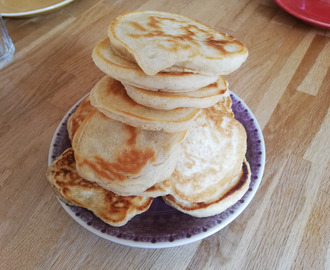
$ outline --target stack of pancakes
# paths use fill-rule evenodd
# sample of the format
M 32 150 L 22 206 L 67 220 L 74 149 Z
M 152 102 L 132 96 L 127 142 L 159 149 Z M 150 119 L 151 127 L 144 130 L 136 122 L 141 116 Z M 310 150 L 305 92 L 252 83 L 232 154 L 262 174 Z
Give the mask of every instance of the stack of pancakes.
M 234 117 L 227 83 L 222 76 L 235 70 L 245 61 L 248 53 L 246 47 L 232 37 L 216 31 L 211 28 L 184 16 L 164 12 L 140 11 L 121 15 L 111 22 L 108 31 L 108 36 L 95 47 L 92 54 L 94 62 L 106 75 L 98 82 L 68 120 L 68 130 L 72 147 L 64 152 L 47 170 L 48 179 L 57 195 L 66 203 L 81 206 L 90 210 L 107 223 L 114 226 L 122 226 L 135 215 L 147 210 L 155 197 L 162 197 L 166 203 L 182 212 L 198 217 L 204 217 L 218 214 L 238 201 L 248 189 L 250 178 L 249 163 L 245 160 L 246 146 L 246 134 L 244 128 Z

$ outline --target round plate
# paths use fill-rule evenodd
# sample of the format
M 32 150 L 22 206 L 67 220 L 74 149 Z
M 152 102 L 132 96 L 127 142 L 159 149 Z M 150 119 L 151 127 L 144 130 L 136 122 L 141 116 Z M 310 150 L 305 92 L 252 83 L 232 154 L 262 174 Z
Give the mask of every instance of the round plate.
M 278 5 L 286 11 L 296 17 L 303 20 L 316 26 L 325 28 L 330 30 L 330 1 L 324 0 L 274 0 Z
M 16 0 L 14 4 L 9 0 L 0 1 L 0 12 L 3 17 L 26 17 L 35 15 L 52 11 L 63 6 L 68 4 L 75 0 L 34 0 L 30 1 L 22 0 L 18 2 Z
M 264 169 L 265 161 L 265 148 L 263 136 L 261 130 L 257 121 L 253 114 L 244 102 L 238 97 L 231 92 L 231 96 L 233 103 L 232 108 L 235 114 L 235 118 L 242 123 L 246 130 L 247 134 L 247 152 L 246 156 L 251 168 L 251 181 L 249 189 L 246 193 L 236 204 L 219 214 L 211 217 L 201 218 L 196 218 L 177 211 L 164 203 L 161 198 L 155 198 L 149 210 L 141 214 L 136 216 L 125 225 L 121 227 L 113 227 L 105 223 L 98 218 L 91 212 L 81 207 L 68 206 L 59 200 L 61 204 L 68 214 L 83 227 L 95 234 L 110 241 L 129 246 L 145 248 L 159 248 L 179 246 L 197 241 L 207 237 L 219 231 L 235 219 L 248 205 L 254 196 L 260 184 Z M 81 101 L 81 98 L 70 110 L 64 117 L 57 128 L 52 140 L 49 153 L 48 163 L 49 165 L 68 148 L 71 146 L 68 136 L 67 127 L 67 121 L 70 116 L 75 110 Z

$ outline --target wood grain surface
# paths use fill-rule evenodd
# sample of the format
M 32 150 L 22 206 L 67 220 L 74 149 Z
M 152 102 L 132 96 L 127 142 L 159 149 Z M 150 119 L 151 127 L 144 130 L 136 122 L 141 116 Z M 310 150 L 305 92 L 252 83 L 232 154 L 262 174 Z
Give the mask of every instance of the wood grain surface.
M 177 0 L 108 0 L 100 1 L 76 0 L 71 4 L 50 13 L 27 18 L 5 18 L 5 22 L 16 48 L 15 60 L 0 71 L 0 212 L 0 269 L 238 269 L 330 269 L 330 202 L 329 198 L 330 158 L 330 31 L 314 27 L 299 20 L 282 10 L 272 0 L 207 0 L 203 1 Z M 93 47 L 105 36 L 108 23 L 119 14 L 135 10 L 158 10 L 179 13 L 201 21 L 220 31 L 233 35 L 249 48 L 249 57 L 242 67 L 226 77 L 230 84 L 230 89 L 243 99 L 254 113 L 263 130 L 267 154 L 265 172 L 261 185 L 250 205 L 235 221 L 217 233 L 203 240 L 183 246 L 164 249 L 143 249 L 126 247 L 103 239 L 86 230 L 69 217 L 57 201 L 45 177 L 50 142 L 56 127 L 64 115 L 72 105 L 90 90 L 103 74 L 92 61 L 91 54 Z

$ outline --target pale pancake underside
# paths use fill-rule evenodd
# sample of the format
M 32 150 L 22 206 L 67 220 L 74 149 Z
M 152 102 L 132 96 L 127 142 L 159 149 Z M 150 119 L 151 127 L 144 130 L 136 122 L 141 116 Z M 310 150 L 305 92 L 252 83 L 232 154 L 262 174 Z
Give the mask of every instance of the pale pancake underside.
M 76 165 L 72 148 L 69 148 L 56 160 L 48 167 L 47 174 L 47 178 L 58 197 L 66 203 L 83 207 L 88 209 L 105 222 L 113 226 L 121 226 L 125 224 L 136 215 L 145 211 L 148 210 L 153 200 L 153 198 L 133 196 L 119 196 L 108 190 L 102 188 L 95 183 L 86 180 L 80 177 L 76 170 Z
M 238 68 L 246 60 L 248 53 L 247 48 L 241 43 L 230 36 L 219 32 L 199 22 L 181 15 L 164 12 L 154 11 L 137 11 L 120 15 L 116 19 L 112 21 L 108 29 L 108 33 L 113 49 L 120 55 L 130 60 L 134 59 L 146 74 L 150 75 L 154 75 L 161 71 L 194 71 L 202 74 L 215 75 L 224 75 L 230 73 Z
M 138 103 L 147 107 L 162 110 L 170 110 L 182 107 L 186 107 L 205 108 L 213 106 L 215 104 L 224 100 L 224 98 L 229 96 L 229 91 L 227 91 L 227 86 L 225 80 L 220 76 L 217 81 L 207 86 L 200 89 L 188 92 L 177 92 L 151 91 L 125 84 L 124 85 L 128 96 Z
M 134 195 L 147 189 L 156 183 L 164 180 L 171 175 L 175 167 L 178 156 L 177 152 L 180 148 L 178 144 L 183 140 L 186 132 L 167 133 L 163 132 L 146 130 L 133 127 L 107 117 L 96 109 L 91 112 L 78 129 L 74 137 L 72 144 L 74 150 L 77 163 L 77 170 L 80 176 L 120 195 Z
M 110 77 L 106 76 L 95 85 L 90 94 L 91 104 L 103 113 L 109 117 L 133 126 L 150 130 L 162 130 L 168 132 L 174 132 L 187 130 L 193 121 L 199 110 L 198 108 L 181 108 L 170 110 L 158 110 L 143 106 L 132 100 L 127 94 L 123 85 L 118 81 Z
M 175 92 L 180 91 L 192 91 L 208 85 L 215 82 L 219 77 L 215 75 L 205 75 L 189 72 L 160 72 L 153 76 L 145 74 L 141 68 L 135 63 L 125 59 L 114 52 L 110 45 L 110 41 L 107 37 L 95 47 L 92 54 L 93 59 L 97 67 L 109 76 L 133 86 L 155 91 L 159 90 Z

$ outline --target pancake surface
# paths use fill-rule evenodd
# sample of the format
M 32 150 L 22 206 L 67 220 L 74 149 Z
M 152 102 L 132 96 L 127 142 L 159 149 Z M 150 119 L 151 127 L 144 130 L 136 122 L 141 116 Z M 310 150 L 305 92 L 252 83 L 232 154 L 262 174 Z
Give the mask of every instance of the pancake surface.
M 103 78 L 95 85 L 90 94 L 91 104 L 107 116 L 130 125 L 140 128 L 151 130 L 163 130 L 167 132 L 174 132 L 187 130 L 199 111 L 199 108 L 181 108 L 170 110 L 158 110 L 146 107 L 135 102 L 128 96 L 123 85 L 118 81 L 106 76 Z
M 175 71 L 171 72 L 160 72 L 153 76 L 145 74 L 141 68 L 135 63 L 120 56 L 115 53 L 110 45 L 110 41 L 107 37 L 94 48 L 92 55 L 94 62 L 99 69 L 109 76 L 127 84 L 155 91 L 159 90 L 175 92 L 178 91 L 190 91 L 195 90 L 213 83 L 217 80 L 218 76 L 203 75 L 201 74 L 189 72 L 179 72 Z
M 243 161 L 242 169 L 238 175 L 232 179 L 232 184 L 230 188 L 226 191 L 213 199 L 202 202 L 197 202 L 193 203 L 182 200 L 171 195 L 164 196 L 163 199 L 167 204 L 176 209 L 184 213 L 197 217 L 206 217 L 216 215 L 222 212 L 233 205 L 242 198 L 247 191 L 249 187 L 251 177 L 251 173 L 248 161 Z
M 132 196 L 119 196 L 110 191 L 103 189 L 95 183 L 86 180 L 80 177 L 76 169 L 76 165 L 72 148 L 69 148 L 56 160 L 53 163 L 47 170 L 47 178 L 57 196 L 67 204 L 80 206 L 88 209 L 105 222 L 113 226 L 121 226 L 125 224 L 133 217 L 138 214 L 148 210 L 153 200 L 152 198 Z
M 178 108 L 183 107 L 187 107 L 204 108 L 212 106 L 218 102 L 222 101 L 225 97 L 229 96 L 229 92 L 227 90 L 227 86 L 225 80 L 220 76 L 217 81 L 207 86 L 200 89 L 188 92 L 174 92 L 154 91 L 150 91 L 140 88 L 129 85 L 124 84 L 127 94 L 131 98 L 138 103 L 142 105 L 156 109 L 163 110 L 169 110 Z
M 116 53 L 130 60 L 135 60 L 145 73 L 149 75 L 154 75 L 161 71 L 189 71 L 212 75 L 225 75 L 237 69 L 247 58 L 248 52 L 245 46 L 234 38 L 223 33 L 218 32 L 211 28 L 199 22 L 181 15 L 164 12 L 154 11 L 138 11 L 120 15 L 116 19 L 112 21 L 108 29 L 108 34 L 112 46 Z
M 72 144 L 75 153 L 75 157 L 77 164 L 77 170 L 80 176 L 120 195 L 134 195 L 147 189 L 156 183 L 164 180 L 172 174 L 178 157 L 179 144 L 184 138 L 186 132 L 167 133 L 163 132 L 146 130 L 133 127 L 107 117 L 96 109 L 91 112 L 78 129 L 74 137 Z
M 204 217 L 218 214 L 241 198 L 248 188 L 250 181 L 250 167 L 245 159 L 246 147 L 246 134 L 243 126 L 235 119 L 231 106 L 232 102 L 226 81 L 220 76 L 236 70 L 246 59 L 248 52 L 244 45 L 227 34 L 220 33 L 197 21 L 180 15 L 155 11 L 138 11 L 121 15 L 111 22 L 108 31 L 108 37 L 102 41 L 94 48 L 92 56 L 96 66 L 107 75 L 99 81 L 70 117 L 67 125 L 72 148 L 65 151 L 47 170 L 47 177 L 57 195 L 66 203 L 87 208 L 107 223 L 114 226 L 122 226 L 135 215 L 146 211 L 152 202 L 153 198 L 162 196 L 165 202 L 180 211 L 196 217 Z
M 213 106 L 207 109 L 203 109 L 196 119 L 195 123 L 188 131 L 185 139 L 181 145 L 182 154 L 173 173 L 169 179 L 158 184 L 176 198 L 189 202 L 202 202 L 211 200 L 217 198 L 231 187 L 233 179 L 240 173 L 243 160 L 244 160 L 246 151 L 246 135 L 244 127 L 235 119 L 230 117 Z
M 74 135 L 79 127 L 83 121 L 88 115 L 91 111 L 95 110 L 95 109 L 90 103 L 89 95 L 85 98 L 84 98 L 77 108 L 75 112 L 72 114 L 68 120 L 67 127 L 70 141 L 72 141 Z

